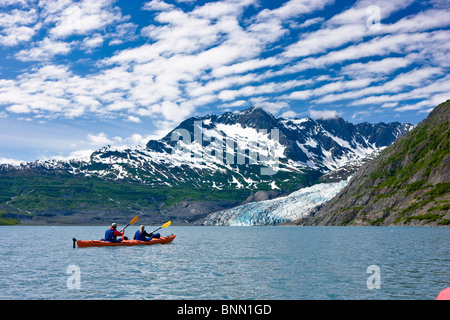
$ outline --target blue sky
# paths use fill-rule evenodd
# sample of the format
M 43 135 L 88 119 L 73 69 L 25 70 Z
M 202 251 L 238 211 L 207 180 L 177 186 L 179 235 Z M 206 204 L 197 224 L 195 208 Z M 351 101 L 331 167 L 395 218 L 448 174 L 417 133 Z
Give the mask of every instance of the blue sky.
M 202 1 L 180 0 L 127 1 L 101 0 L 0 0 L 0 162 L 32 161 L 38 159 L 65 159 L 85 155 L 105 145 L 132 146 L 145 143 L 152 138 L 160 138 L 184 119 L 191 116 L 242 110 L 251 106 L 258 106 L 278 116 L 325 118 L 340 116 L 351 122 L 409 122 L 417 124 L 438 104 L 450 98 L 449 54 L 450 46 L 450 3 L 445 0 L 412 1 L 408 0 L 353 1 L 313 0 L 246 0 Z

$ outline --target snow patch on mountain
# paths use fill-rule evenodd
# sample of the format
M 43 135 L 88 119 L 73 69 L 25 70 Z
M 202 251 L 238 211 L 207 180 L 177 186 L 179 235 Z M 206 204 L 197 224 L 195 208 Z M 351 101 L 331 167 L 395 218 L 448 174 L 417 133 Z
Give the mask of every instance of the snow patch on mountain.
M 251 108 L 241 112 L 188 118 L 162 139 L 149 141 L 146 146 L 139 146 L 128 148 L 106 146 L 92 153 L 89 158 L 66 160 L 43 160 L 27 163 L 0 165 L 0 170 L 23 169 L 50 171 L 65 171 L 75 175 L 96 176 L 104 179 L 119 180 L 128 180 L 155 186 L 169 184 L 173 186 L 184 184 L 217 189 L 256 188 L 262 187 L 283 190 L 289 184 L 285 180 L 288 175 L 293 182 L 311 170 L 316 170 L 323 174 L 349 165 L 353 165 L 393 143 L 395 138 L 411 130 L 414 126 L 409 124 L 391 123 L 370 124 L 366 123 L 354 125 L 342 119 L 317 120 L 307 117 L 300 119 L 278 118 L 258 108 Z

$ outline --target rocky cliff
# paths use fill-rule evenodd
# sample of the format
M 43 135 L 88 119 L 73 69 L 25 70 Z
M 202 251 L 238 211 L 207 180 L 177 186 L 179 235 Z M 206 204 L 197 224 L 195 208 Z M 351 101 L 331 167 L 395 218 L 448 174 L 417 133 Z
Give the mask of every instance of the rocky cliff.
M 450 109 L 450 99 L 438 106 L 413 130 L 400 138 L 392 145 L 381 152 L 378 157 L 362 166 L 343 190 L 332 199 L 314 213 L 312 217 L 300 220 L 296 224 L 307 225 L 395 225 L 399 226 L 410 225 L 446 226 L 450 225 L 450 135 L 449 131 Z

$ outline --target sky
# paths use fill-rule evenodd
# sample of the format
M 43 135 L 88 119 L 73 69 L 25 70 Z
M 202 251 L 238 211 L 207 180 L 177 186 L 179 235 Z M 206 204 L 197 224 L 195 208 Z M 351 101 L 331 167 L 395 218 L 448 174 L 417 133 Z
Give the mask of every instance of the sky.
M 67 159 L 85 156 L 106 145 L 119 147 L 145 145 L 148 140 L 161 138 L 187 117 L 238 111 L 254 106 L 260 107 L 279 117 L 325 119 L 339 116 L 352 123 L 402 122 L 419 123 L 438 104 L 450 98 L 450 3 L 446 0 L 356 0 L 224 0 L 220 1 L 170 0 L 134 1 L 116 0 L 0 0 L 0 163 L 15 163 L 40 159 Z

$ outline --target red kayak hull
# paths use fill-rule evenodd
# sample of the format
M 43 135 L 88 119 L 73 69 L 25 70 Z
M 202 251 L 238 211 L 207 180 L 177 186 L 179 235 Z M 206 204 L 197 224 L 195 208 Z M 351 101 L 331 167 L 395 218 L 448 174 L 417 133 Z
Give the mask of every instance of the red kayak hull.
M 145 245 L 162 244 L 166 244 L 170 243 L 175 239 L 176 235 L 172 235 L 159 238 L 154 238 L 149 241 L 129 240 L 124 240 L 120 242 L 114 243 L 106 241 L 96 240 L 80 240 L 76 241 L 78 247 L 94 247 L 117 246 L 130 246 Z

